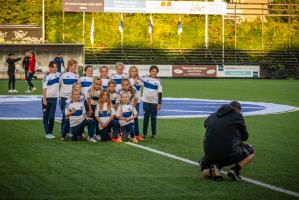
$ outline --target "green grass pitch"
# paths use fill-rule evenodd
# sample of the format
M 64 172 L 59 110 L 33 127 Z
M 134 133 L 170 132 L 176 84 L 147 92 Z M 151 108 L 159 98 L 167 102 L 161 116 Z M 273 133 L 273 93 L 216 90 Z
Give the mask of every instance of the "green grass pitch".
M 258 199 L 296 199 L 294 197 L 245 182 L 233 182 L 226 178 L 223 182 L 217 183 L 202 178 L 197 167 L 124 144 L 102 143 L 93 144 L 85 142 L 61 142 L 59 138 L 52 140 L 45 140 L 41 121 L 15 121 L 0 121 L 0 199 L 155 199 Z M 249 143 L 254 144 L 256 151 L 256 157 L 250 166 L 242 171 L 242 175 L 273 185 L 297 192 L 299 192 L 299 127 L 299 111 L 296 112 L 270 115 L 245 117 L 250 135 Z M 299 107 L 299 80 L 268 80 L 210 79 L 163 79 L 163 97 L 182 97 L 270 102 L 291 105 Z M 202 142 L 204 134 L 203 119 L 160 119 L 158 123 L 158 136 L 154 139 L 148 139 L 143 143 L 139 144 L 196 161 L 200 158 L 203 152 L 202 147 Z M 17 88 L 21 94 L 25 94 L 26 86 L 25 82 L 17 80 Z M 0 81 L 0 95 L 7 95 L 7 81 Z M 54 135 L 59 136 L 60 124 L 56 122 Z M 33 94 L 41 94 L 40 81 L 34 81 L 39 89 Z

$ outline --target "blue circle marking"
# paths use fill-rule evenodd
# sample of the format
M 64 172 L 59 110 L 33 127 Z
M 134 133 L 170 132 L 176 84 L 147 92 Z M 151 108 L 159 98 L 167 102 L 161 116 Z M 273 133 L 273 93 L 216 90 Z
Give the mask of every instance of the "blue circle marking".
M 217 110 L 221 105 L 226 104 L 230 102 L 230 100 L 216 100 L 202 99 L 180 98 L 163 98 L 162 108 L 158 115 L 158 118 L 163 118 L 167 119 L 176 118 L 201 118 L 206 117 Z M 10 96 L 0 95 L 0 119 L 4 120 L 15 119 L 17 120 L 42 119 L 42 96 Z M 290 112 L 298 110 L 298 107 L 291 106 L 278 104 L 258 102 L 254 102 L 240 101 L 242 108 L 242 112 L 244 116 L 260 115 Z M 56 114 L 56 118 L 60 120 L 62 116 L 60 109 L 59 104 L 57 101 Z M 142 109 L 142 104 L 141 102 L 139 116 L 141 119 L 143 114 Z

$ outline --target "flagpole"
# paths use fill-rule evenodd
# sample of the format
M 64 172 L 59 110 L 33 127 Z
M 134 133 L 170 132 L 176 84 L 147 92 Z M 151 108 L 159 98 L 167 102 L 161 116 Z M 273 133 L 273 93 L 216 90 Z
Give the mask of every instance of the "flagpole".
M 82 39 L 83 45 L 85 42 L 85 12 L 83 12 L 83 24 L 82 37 L 83 37 Z
M 121 33 L 121 47 L 123 50 L 123 39 L 124 41 L 123 30 Z M 123 23 L 123 13 L 121 13 L 121 20 Z
M 44 44 L 45 42 L 45 4 L 44 0 L 42 0 L 42 38 Z
M 65 41 L 65 36 L 64 29 L 65 17 L 65 13 L 63 10 L 63 21 L 62 28 L 62 32 L 63 44 Z
M 152 35 L 152 27 L 151 27 L 150 40 L 150 47 L 152 50 L 152 38 L 153 40 Z M 152 23 L 152 14 L 150 14 L 150 23 Z
M 181 31 L 180 33 L 178 29 L 179 39 L 179 48 L 181 49 L 182 48 L 181 45 Z M 182 26 L 181 23 L 181 17 L 179 14 L 179 22 L 180 26 Z M 179 28 L 179 27 L 178 26 L 178 28 Z
M 209 47 L 209 43 L 208 28 L 208 14 L 206 14 L 205 17 L 205 48 L 208 49 Z M 207 3 L 207 0 L 206 1 Z

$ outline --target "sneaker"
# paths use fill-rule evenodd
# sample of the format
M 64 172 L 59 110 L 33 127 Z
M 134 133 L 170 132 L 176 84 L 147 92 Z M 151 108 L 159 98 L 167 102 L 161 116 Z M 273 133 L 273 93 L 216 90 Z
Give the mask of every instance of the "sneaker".
M 144 140 L 141 136 L 137 135 L 139 136 L 136 136 L 136 139 L 139 141 L 144 141 Z
M 79 136 L 79 140 L 85 140 L 86 138 L 84 134 L 83 133 Z
M 97 140 L 93 138 L 89 138 L 88 141 L 94 143 L 98 142 L 97 141 Z
M 146 137 L 147 139 L 147 135 L 145 134 L 141 137 L 145 139 Z
M 66 138 L 72 138 L 73 135 L 70 133 L 66 133 Z
M 19 92 L 15 89 L 11 91 L 14 93 L 18 93 Z
M 25 93 L 31 93 L 31 91 L 30 90 L 26 90 Z
M 54 139 L 56 137 L 52 134 L 46 134 L 45 138 L 46 137 L 48 139 Z
M 117 139 L 118 143 L 122 143 L 123 141 L 120 135 Z
M 138 139 L 137 141 L 136 137 L 130 139 L 132 143 L 138 143 Z
M 151 138 L 156 138 L 156 135 L 151 135 Z
M 61 137 L 61 141 L 66 141 L 68 139 L 65 137 Z
M 36 91 L 36 88 L 34 86 L 32 89 L 32 92 Z
M 241 178 L 240 174 L 235 171 L 236 170 L 231 169 L 228 173 L 227 176 L 228 174 L 228 178 L 229 177 L 233 180 L 234 180 L 238 181 L 242 179 Z
M 120 143 L 117 139 L 113 138 L 112 139 L 111 138 L 112 142 L 116 143 Z
M 99 141 L 101 140 L 101 136 L 100 135 L 96 135 L 95 139 Z
M 8 93 L 12 93 L 13 91 L 14 90 L 9 90 Z
M 211 167 L 212 176 L 214 181 L 218 182 L 223 180 L 223 178 L 217 165 L 216 164 L 212 164 Z

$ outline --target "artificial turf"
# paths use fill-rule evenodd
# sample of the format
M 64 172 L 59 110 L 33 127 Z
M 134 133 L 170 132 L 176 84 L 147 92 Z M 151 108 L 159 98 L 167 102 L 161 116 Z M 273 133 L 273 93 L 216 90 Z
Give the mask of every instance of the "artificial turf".
M 52 140 L 45 140 L 41 121 L 0 121 L 0 199 L 258 199 L 295 199 L 290 196 L 244 182 L 232 182 L 227 179 L 219 184 L 202 178 L 197 167 L 123 144 L 103 143 L 92 144 L 85 142 L 61 142 L 59 138 Z M 297 169 L 299 165 L 299 146 L 297 142 L 299 138 L 299 112 L 270 115 L 245 117 L 250 135 L 249 143 L 253 144 L 256 150 L 256 157 L 250 166 L 242 171 L 242 175 L 294 191 L 299 192 L 299 173 Z M 213 99 L 225 99 L 270 102 L 299 106 L 299 80 L 249 80 L 227 79 L 223 80 L 197 79 L 163 79 L 163 96 L 168 97 L 183 97 Z M 147 139 L 143 145 L 196 161 L 202 154 L 202 142 L 204 134 L 203 119 L 160 119 L 158 123 L 158 136 L 154 139 Z M 7 94 L 6 81 L 0 81 L 0 94 Z M 18 81 L 17 86 L 21 94 L 27 89 L 24 82 Z M 59 136 L 59 123 L 55 123 L 55 135 Z M 40 94 L 40 81 L 36 82 L 38 90 L 35 94 Z

